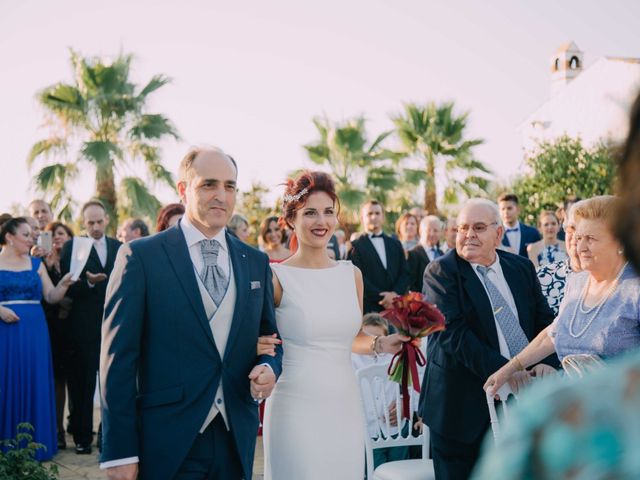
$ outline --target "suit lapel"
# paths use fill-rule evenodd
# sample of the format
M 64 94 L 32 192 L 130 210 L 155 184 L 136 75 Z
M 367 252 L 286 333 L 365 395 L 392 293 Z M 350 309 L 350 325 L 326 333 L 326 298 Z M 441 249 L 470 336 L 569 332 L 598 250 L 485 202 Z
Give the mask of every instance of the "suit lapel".
M 249 288 L 250 284 L 249 280 L 248 263 L 243 244 L 227 233 L 226 238 L 233 271 L 235 280 L 236 290 L 236 301 L 230 330 L 223 358 L 228 356 L 234 341 L 238 334 L 243 320 L 246 316 L 242 313 L 249 297 Z
M 494 348 L 499 349 L 498 339 L 494 316 L 489 298 L 480 280 L 472 268 L 470 263 L 458 257 L 458 263 L 463 281 L 463 286 L 474 307 L 479 320 L 483 325 L 491 344 Z
M 184 235 L 178 224 L 167 231 L 166 241 L 163 245 L 166 254 L 180 284 L 192 307 L 201 326 L 214 347 L 215 344 L 209 323 L 204 307 L 195 275 L 194 269 Z
M 369 256 L 369 258 L 374 258 L 377 263 L 383 271 L 387 271 L 386 270 L 378 253 L 367 233 L 363 233 L 364 238 L 361 239 L 362 242 L 362 246 L 369 250 L 368 254 L 362 256 L 364 257 Z M 385 239 L 384 243 L 385 245 L 385 251 L 388 255 L 387 247 L 386 245 L 387 243 Z M 387 256 L 387 264 L 389 259 Z

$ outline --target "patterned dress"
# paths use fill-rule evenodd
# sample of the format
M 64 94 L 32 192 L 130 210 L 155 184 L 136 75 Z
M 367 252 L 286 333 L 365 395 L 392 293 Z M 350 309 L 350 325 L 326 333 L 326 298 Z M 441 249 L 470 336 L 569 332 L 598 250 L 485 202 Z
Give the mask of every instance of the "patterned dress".
M 543 293 L 555 315 L 557 316 L 560 304 L 563 300 L 566 283 L 568 277 L 572 272 L 569 259 L 566 259 L 539 267 L 537 270 L 537 275 L 542 288 Z

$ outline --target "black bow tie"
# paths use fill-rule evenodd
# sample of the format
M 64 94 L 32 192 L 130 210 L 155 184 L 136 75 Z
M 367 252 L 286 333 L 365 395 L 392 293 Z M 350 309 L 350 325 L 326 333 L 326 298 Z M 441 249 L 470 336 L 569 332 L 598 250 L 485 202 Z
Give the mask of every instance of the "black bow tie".
M 371 234 L 371 237 L 369 238 L 383 238 L 383 234 L 381 233 L 379 234 Z

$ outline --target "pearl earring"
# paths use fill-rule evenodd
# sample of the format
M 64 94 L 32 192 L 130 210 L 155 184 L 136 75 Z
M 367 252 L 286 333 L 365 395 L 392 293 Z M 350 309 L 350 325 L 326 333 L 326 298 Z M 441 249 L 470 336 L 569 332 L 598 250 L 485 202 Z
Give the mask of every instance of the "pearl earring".
M 622 249 L 620 249 L 617 251 L 618 255 L 622 255 L 624 252 L 624 250 Z

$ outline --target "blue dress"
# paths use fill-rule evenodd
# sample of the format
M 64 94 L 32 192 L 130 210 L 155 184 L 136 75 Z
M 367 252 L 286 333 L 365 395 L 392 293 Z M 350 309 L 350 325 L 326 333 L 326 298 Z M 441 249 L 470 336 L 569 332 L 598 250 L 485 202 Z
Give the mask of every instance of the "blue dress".
M 550 329 L 550 335 L 554 340 L 556 353 L 561 360 L 568 355 L 579 354 L 589 354 L 596 355 L 605 360 L 624 352 L 640 348 L 640 278 L 631 265 L 627 264 L 622 271 L 617 287 L 600 308 L 594 307 L 585 312 L 581 300 L 581 296 L 589 277 L 589 272 L 572 273 L 567 283 L 564 298 L 556 318 Z
M 42 297 L 42 286 L 38 271 L 41 259 L 31 258 L 31 270 L 17 271 L 0 270 L 0 304 L 14 311 L 20 319 L 17 323 L 7 323 L 0 320 L 0 439 L 10 439 L 15 437 L 17 424 L 24 422 L 30 423 L 35 429 L 32 433 L 35 441 L 44 445 L 47 450 L 38 450 L 36 456 L 37 460 L 47 460 L 57 454 L 56 410 L 49 335 L 44 313 L 40 302 Z

